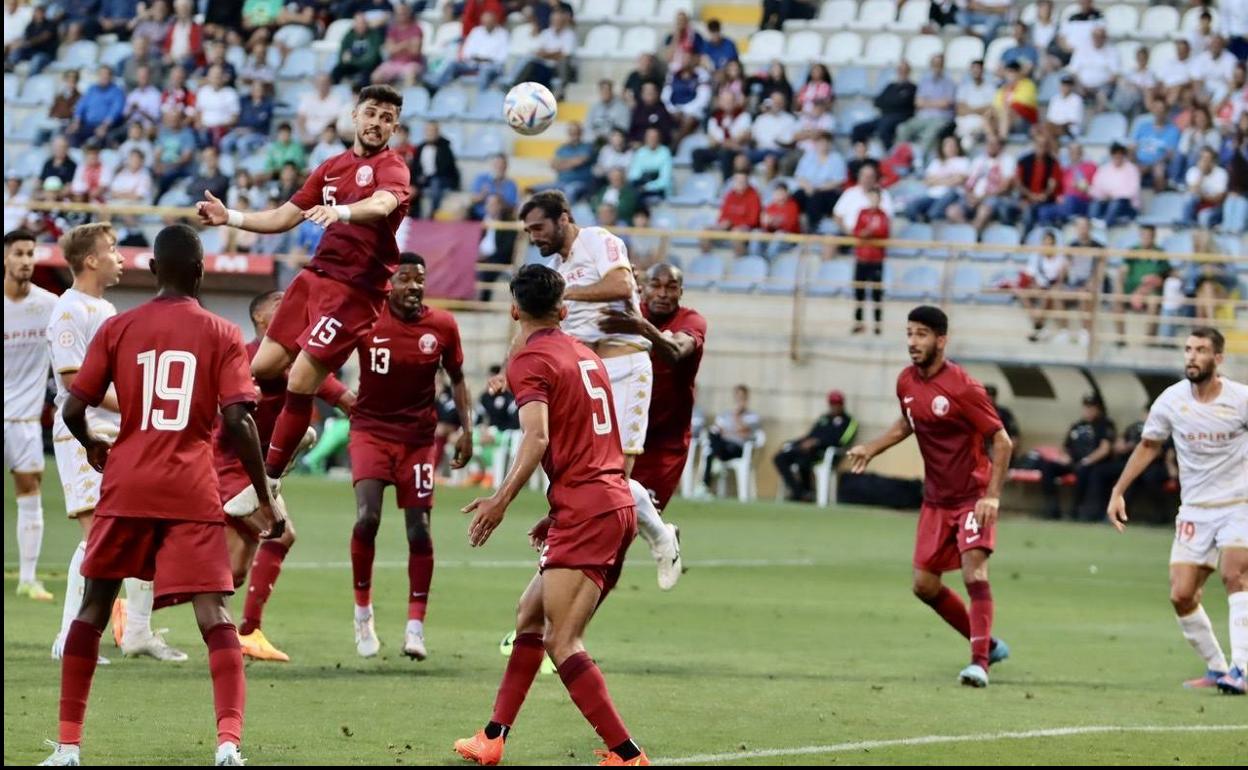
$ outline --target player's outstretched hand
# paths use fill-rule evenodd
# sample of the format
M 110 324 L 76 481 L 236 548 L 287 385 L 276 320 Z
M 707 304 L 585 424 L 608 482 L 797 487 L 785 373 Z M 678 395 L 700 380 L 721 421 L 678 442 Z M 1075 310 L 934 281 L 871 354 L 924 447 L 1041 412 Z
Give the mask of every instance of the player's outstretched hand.
M 974 511 L 975 520 L 977 524 L 981 529 L 987 527 L 996 522 L 999 514 L 999 498 L 984 497 L 977 501 Z
M 302 212 L 303 219 L 311 221 L 323 227 L 328 227 L 329 225 L 339 221 L 339 215 L 334 206 L 317 205 Z
M 280 538 L 284 533 L 287 522 L 285 512 L 275 499 L 271 504 L 262 501 L 252 516 L 261 530 L 261 538 L 270 540 Z
M 471 459 L 473 455 L 473 437 L 470 431 L 462 430 L 455 444 L 455 454 L 451 464 L 452 469 L 461 469 L 465 467 Z
M 90 445 L 85 448 L 88 462 L 94 470 L 103 474 L 111 446 L 110 442 L 97 439 L 93 439 Z
M 197 213 L 201 223 L 206 226 L 219 226 L 227 223 L 227 212 L 225 204 L 210 191 L 205 190 L 205 200 L 201 201 L 196 204 Z
M 532 527 L 528 533 L 530 544 L 534 549 L 540 552 L 544 545 L 547 538 L 548 532 L 553 523 L 553 519 L 548 515 L 540 520 Z
M 501 501 L 492 496 L 487 498 L 478 498 L 463 508 L 462 512 L 475 514 L 469 526 L 469 542 L 474 548 L 484 545 L 492 533 L 502 521 L 506 508 Z
M 1125 531 L 1125 527 L 1128 520 L 1124 496 L 1117 494 L 1112 494 L 1107 513 L 1109 520 L 1119 532 Z
M 605 308 L 600 311 L 600 317 L 598 323 L 599 328 L 605 332 L 615 334 L 641 334 L 643 330 L 643 319 L 634 313 L 612 308 Z
M 851 472 L 857 474 L 865 471 L 872 457 L 865 446 L 859 445 L 850 449 L 845 455 L 852 461 Z
M 505 372 L 500 372 L 499 374 L 491 376 L 487 381 L 487 392 L 491 395 L 497 395 L 507 390 L 507 382 Z

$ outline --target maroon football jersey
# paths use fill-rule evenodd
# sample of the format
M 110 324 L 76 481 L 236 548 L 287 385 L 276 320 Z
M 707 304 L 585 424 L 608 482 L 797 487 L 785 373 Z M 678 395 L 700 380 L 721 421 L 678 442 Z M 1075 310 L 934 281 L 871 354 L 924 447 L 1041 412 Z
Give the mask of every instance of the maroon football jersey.
M 455 377 L 460 374 L 464 358 L 458 327 L 450 312 L 426 306 L 417 318 L 407 322 L 393 311 L 387 301 L 372 332 L 360 341 L 360 376 L 358 397 L 351 419 L 351 429 L 388 440 L 414 445 L 426 445 L 433 442 L 437 419 L 435 404 L 438 370 L 440 366 Z
M 125 516 L 212 522 L 220 521 L 221 513 L 213 460 L 212 431 L 219 410 L 236 403 L 255 403 L 257 394 L 249 370 L 249 360 L 238 328 L 204 309 L 192 298 L 157 298 L 106 321 L 92 341 L 85 359 L 71 387 L 71 393 L 91 405 L 99 405 L 110 385 L 114 383 L 122 417 L 121 428 L 106 465 L 96 516 Z
M 661 331 L 686 334 L 693 338 L 696 346 L 691 354 L 673 365 L 652 350 L 651 357 L 654 379 L 653 392 L 657 396 L 651 399 L 645 450 L 676 447 L 687 448 L 691 440 L 691 422 L 694 403 L 695 380 L 703 354 L 707 325 L 705 318 L 690 308 L 680 306 L 673 315 L 655 326 Z M 643 303 L 643 316 L 650 317 Z
M 924 500 L 930 504 L 946 508 L 972 504 L 984 495 L 991 474 L 991 465 L 984 449 L 984 438 L 1002 429 L 1002 424 L 983 386 L 958 365 L 948 361 L 934 376 L 925 379 L 917 366 L 906 367 L 898 377 L 896 389 L 902 412 L 914 431 L 925 465 Z
M 396 238 L 398 228 L 409 208 L 411 194 L 409 169 L 400 156 L 389 148 L 363 158 L 348 150 L 327 160 L 311 173 L 302 187 L 290 200 L 303 211 L 318 205 L 348 205 L 365 200 L 381 189 L 394 194 L 400 204 L 385 219 L 368 222 L 335 222 L 326 229 L 309 266 L 336 280 L 371 291 L 383 292 L 397 264 L 400 253 Z
M 618 429 L 615 423 L 611 386 L 605 367 L 596 354 L 576 339 L 557 329 L 543 329 L 531 335 L 520 352 L 511 358 L 507 368 L 507 378 L 519 409 L 531 402 L 545 402 L 549 410 L 549 443 L 541 464 L 551 482 L 547 494 L 552 516 L 560 525 L 574 524 L 604 513 L 633 506 L 633 499 L 623 472 L 624 460 Z

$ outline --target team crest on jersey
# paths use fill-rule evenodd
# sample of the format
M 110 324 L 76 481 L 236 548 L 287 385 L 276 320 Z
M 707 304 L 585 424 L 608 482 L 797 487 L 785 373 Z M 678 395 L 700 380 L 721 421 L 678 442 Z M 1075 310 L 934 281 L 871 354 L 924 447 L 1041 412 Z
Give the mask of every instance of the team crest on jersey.
M 422 335 L 418 342 L 419 348 L 421 352 L 428 355 L 433 353 L 437 350 L 438 344 L 437 338 L 434 335 L 427 333 Z
M 371 185 L 374 177 L 372 167 L 366 165 L 358 168 L 356 173 L 355 180 L 356 186 L 363 187 Z
M 950 404 L 946 397 L 942 395 L 938 395 L 933 400 L 931 404 L 932 411 L 936 416 L 941 417 L 945 416 L 949 412 Z
M 58 336 L 58 343 L 60 346 L 68 348 L 73 346 L 75 342 L 75 335 L 69 331 L 62 331 Z

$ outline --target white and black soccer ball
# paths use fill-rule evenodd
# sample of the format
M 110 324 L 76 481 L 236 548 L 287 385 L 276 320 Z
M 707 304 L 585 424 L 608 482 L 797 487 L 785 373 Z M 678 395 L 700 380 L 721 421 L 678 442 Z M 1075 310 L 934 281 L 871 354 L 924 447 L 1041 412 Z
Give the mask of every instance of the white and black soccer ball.
M 508 92 L 504 100 L 504 116 L 511 128 L 522 135 L 531 136 L 539 134 L 546 130 L 555 119 L 557 112 L 557 103 L 551 91 L 541 84 L 533 82 L 524 82 L 516 85 Z

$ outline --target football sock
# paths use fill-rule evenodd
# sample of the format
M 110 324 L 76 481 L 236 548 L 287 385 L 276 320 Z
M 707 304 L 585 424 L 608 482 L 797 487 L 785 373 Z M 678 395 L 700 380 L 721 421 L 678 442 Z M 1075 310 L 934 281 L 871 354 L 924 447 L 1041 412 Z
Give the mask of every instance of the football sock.
M 1198 605 L 1197 609 L 1186 616 L 1178 617 L 1178 623 L 1184 636 L 1204 662 L 1207 670 L 1221 672 L 1228 671 L 1227 662 L 1207 614 L 1202 606 Z M 1241 594 L 1232 594 L 1230 598 Z
M 972 662 L 987 670 L 989 663 L 989 654 L 991 646 L 991 631 L 994 609 L 990 585 L 988 581 L 976 581 L 965 584 L 971 600 L 970 614 Z
M 501 737 L 505 740 L 510 730 L 509 726 L 498 723 L 490 720 L 484 728 L 484 732 L 487 738 L 494 739 Z
M 266 459 L 266 473 L 271 480 L 281 478 L 304 436 L 310 424 L 315 395 L 295 393 L 287 390 L 283 408 L 276 422 Z
M 1232 664 L 1244 673 L 1248 673 L 1248 591 L 1240 591 L 1228 595 Z
M 44 524 L 40 492 L 31 495 L 16 497 L 17 515 L 17 539 L 19 550 L 19 581 L 23 583 L 33 582 L 36 578 L 37 564 L 41 548 Z
M 228 741 L 240 746 L 246 695 L 246 686 L 242 653 L 236 627 L 231 623 L 221 623 L 213 626 L 202 634 L 208 649 L 217 727 L 218 744 Z
M 533 633 L 521 633 L 516 636 L 513 642 L 512 650 L 495 701 L 490 723 L 510 727 L 514 722 L 545 656 L 545 651 L 542 634 Z M 490 734 L 487 724 L 487 737 L 498 737 Z M 506 735 L 506 730 L 501 734 Z
M 633 479 L 629 479 L 629 487 L 633 497 L 637 516 L 638 532 L 653 549 L 657 546 L 666 542 L 671 535 L 664 523 L 652 501 L 649 491 L 639 482 Z
M 59 716 L 58 743 L 80 745 L 87 702 L 99 653 L 101 630 L 84 621 L 73 620 L 68 630 L 62 658 L 62 674 Z
M 922 600 L 927 604 L 951 626 L 965 638 L 969 639 L 971 635 L 971 621 L 965 605 L 959 596 L 948 587 L 942 585 L 940 590 L 934 598 Z
M 67 635 L 71 625 L 75 620 L 81 607 L 85 583 L 81 573 L 81 567 L 85 554 L 86 542 L 82 541 L 76 547 L 70 561 L 67 572 L 67 584 L 64 599 L 62 620 L 60 634 Z
M 371 579 L 375 553 L 376 529 L 358 522 L 353 529 L 350 548 L 356 607 L 366 607 L 371 605 Z
M 264 608 L 271 595 L 281 570 L 282 563 L 289 550 L 285 544 L 275 540 L 266 540 L 259 546 L 251 567 L 249 584 L 244 604 L 242 627 L 238 630 L 244 635 L 250 634 L 261 627 Z
M 629 734 L 611 700 L 602 674 L 587 652 L 581 652 L 568 657 L 558 668 L 558 672 L 571 698 L 583 715 L 607 746 L 618 746 L 629 740 Z
M 409 544 L 408 573 L 409 581 L 408 614 L 409 620 L 423 621 L 425 617 L 434 564 L 434 558 L 432 541 L 426 537 Z
M 153 583 L 133 578 L 123 580 L 126 592 L 126 623 L 123 641 L 127 639 L 144 639 L 152 634 L 151 621 L 154 600 Z
M 612 751 L 626 761 L 634 759 L 641 754 L 640 748 L 631 738 L 618 745 L 610 748 Z

